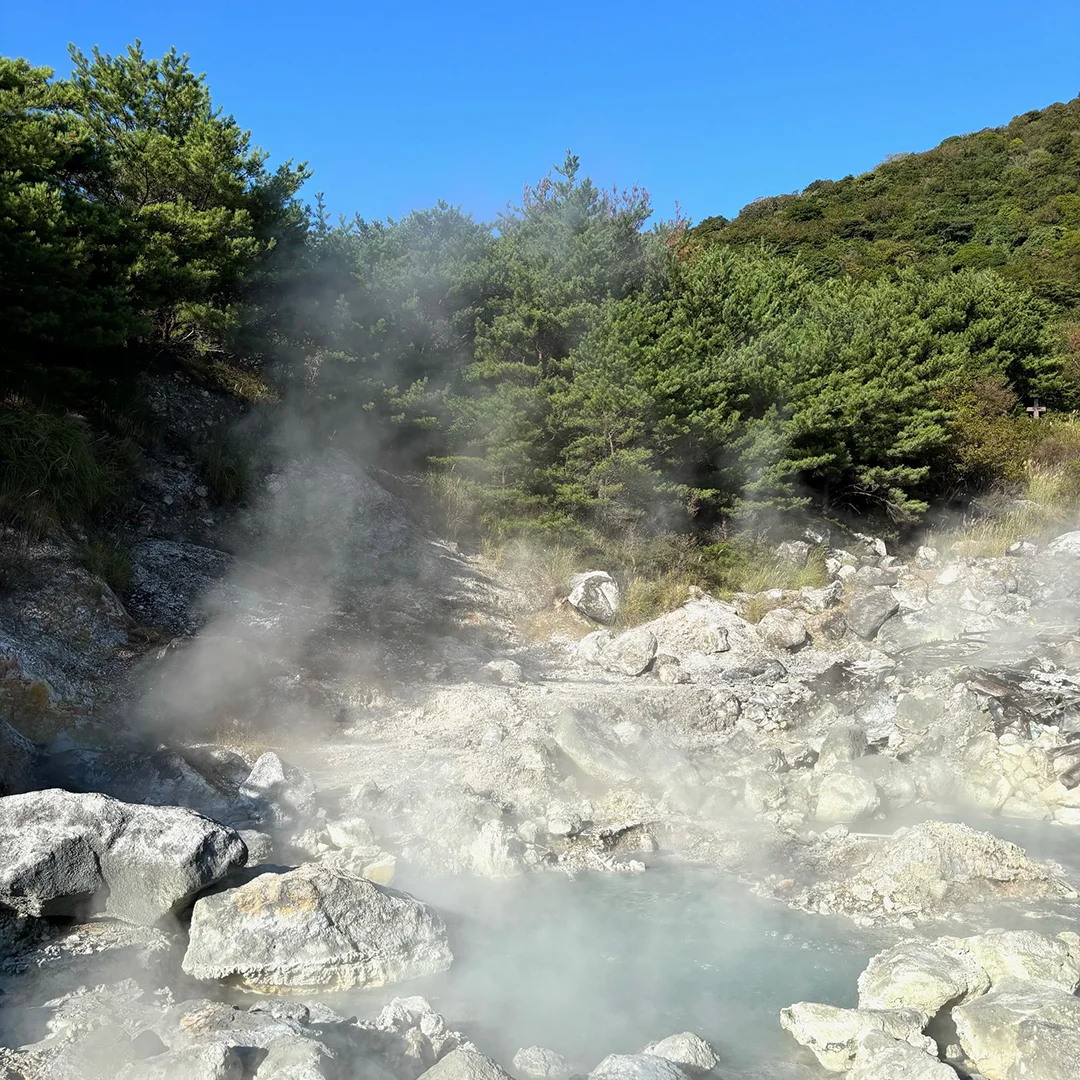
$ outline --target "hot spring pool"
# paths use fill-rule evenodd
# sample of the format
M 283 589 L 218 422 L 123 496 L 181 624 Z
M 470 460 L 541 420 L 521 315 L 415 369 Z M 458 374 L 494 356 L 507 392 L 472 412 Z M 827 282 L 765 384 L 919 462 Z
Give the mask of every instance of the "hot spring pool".
M 410 883 L 410 890 L 439 909 L 447 920 L 456 963 L 443 975 L 402 985 L 400 994 L 424 994 L 449 1021 L 507 1066 L 516 1048 L 539 1044 L 564 1054 L 580 1071 L 587 1071 L 609 1052 L 637 1052 L 649 1041 L 690 1029 L 712 1041 L 725 1063 L 749 1077 L 816 1075 L 793 1064 L 813 1061 L 779 1028 L 778 1010 L 793 1002 L 806 999 L 854 1006 L 857 977 L 882 942 L 872 942 L 846 922 L 803 914 L 756 898 L 743 886 L 707 871 L 668 868 L 627 875 L 583 875 L 572 881 L 559 874 L 540 874 L 505 882 L 462 880 Z M 386 990 L 352 996 L 338 1005 L 367 1016 L 388 999 Z

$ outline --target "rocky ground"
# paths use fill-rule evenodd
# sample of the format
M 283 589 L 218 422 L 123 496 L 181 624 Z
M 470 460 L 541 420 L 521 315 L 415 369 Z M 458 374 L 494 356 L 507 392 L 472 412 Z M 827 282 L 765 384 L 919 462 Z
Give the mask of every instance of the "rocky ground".
M 783 1012 L 795 1061 L 865 1080 L 905 1077 L 1052 1080 L 1072 1075 L 1080 1038 L 1079 866 L 1038 859 L 1004 837 L 1010 822 L 1051 844 L 1080 825 L 1080 532 L 990 560 L 921 549 L 900 557 L 872 536 L 812 534 L 783 546 L 783 558 L 806 560 L 812 543 L 828 545 L 829 585 L 722 601 L 698 592 L 679 609 L 627 632 L 607 630 L 619 607 L 618 585 L 601 570 L 566 583 L 555 634 L 535 642 L 516 631 L 516 587 L 429 534 L 406 500 L 338 457 L 286 459 L 260 472 L 250 511 L 231 519 L 208 508 L 190 454 L 172 447 L 147 462 L 143 509 L 132 529 L 133 583 L 121 599 L 79 565 L 77 537 L 28 543 L 7 532 L 0 573 L 0 940 L 3 944 L 0 1067 L 13 1077 L 348 1078 L 373 1074 L 405 1080 L 498 1080 L 507 1074 L 419 997 L 396 997 L 371 1021 L 340 1015 L 319 999 L 328 991 L 393 985 L 453 967 L 453 935 L 422 894 L 425 879 L 446 874 L 491 878 L 541 872 L 663 873 L 666 861 L 682 858 L 739 877 L 766 902 L 848 919 L 891 945 L 865 971 L 856 1010 L 802 1002 Z M 502 1064 L 520 1078 L 564 1077 L 589 1068 L 595 1080 L 682 1080 L 724 1067 L 706 1044 L 687 1032 L 632 1054 L 572 1064 L 536 1046 Z M 199 422 L 200 391 L 171 387 L 165 399 L 187 424 Z

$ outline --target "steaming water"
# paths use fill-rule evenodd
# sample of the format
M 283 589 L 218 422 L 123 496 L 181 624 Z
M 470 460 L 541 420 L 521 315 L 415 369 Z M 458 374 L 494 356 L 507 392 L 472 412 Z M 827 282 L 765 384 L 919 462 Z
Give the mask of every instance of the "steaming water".
M 415 887 L 416 894 L 434 903 L 447 919 L 456 958 L 451 970 L 438 978 L 407 984 L 399 993 L 421 993 L 483 1049 L 507 1064 L 518 1047 L 540 1045 L 563 1053 L 580 1071 L 587 1071 L 609 1052 L 638 1052 L 647 1042 L 690 1029 L 713 1042 L 727 1065 L 740 1069 L 739 1076 L 817 1076 L 804 1064 L 813 1060 L 779 1028 L 778 1011 L 792 1002 L 807 999 L 854 1006 L 857 977 L 881 943 L 871 943 L 845 922 L 807 915 L 753 897 L 745 888 L 705 871 L 665 869 L 638 875 L 587 875 L 572 881 L 560 875 L 535 875 L 511 882 L 442 881 Z M 361 1015 L 374 1006 L 362 994 L 347 1003 Z

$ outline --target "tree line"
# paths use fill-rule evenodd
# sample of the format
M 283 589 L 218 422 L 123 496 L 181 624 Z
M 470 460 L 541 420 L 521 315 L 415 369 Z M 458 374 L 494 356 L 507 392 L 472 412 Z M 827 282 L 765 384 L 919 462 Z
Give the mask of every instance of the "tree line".
M 584 176 L 573 153 L 494 222 L 483 223 L 445 202 L 397 220 L 332 219 L 319 197 L 309 206 L 300 194 L 311 170 L 290 160 L 275 168 L 235 120 L 214 105 L 206 82 L 176 50 L 151 60 L 137 43 L 118 57 L 72 50 L 73 72 L 63 79 L 22 59 L 0 59 L 0 359 L 9 390 L 8 412 L 28 401 L 58 409 L 84 408 L 107 388 L 130 387 L 148 364 L 214 362 L 258 373 L 328 433 L 406 468 L 428 470 L 468 496 L 478 526 L 488 530 L 698 530 L 814 504 L 828 511 L 879 512 L 902 524 L 919 520 L 931 503 L 1007 476 L 1031 448 L 1025 406 L 1035 395 L 1062 415 L 1079 403 L 1071 322 L 1079 263 L 1072 256 L 1077 140 L 1046 133 L 1079 112 L 1077 101 L 1014 121 L 1019 131 L 969 137 L 986 162 L 947 148 L 901 160 L 872 174 L 746 209 L 735 222 L 656 222 L 645 191 L 603 189 Z M 935 186 L 917 182 L 918 169 L 937 177 L 949 207 L 929 223 L 917 199 Z M 952 189 L 943 162 L 966 162 L 967 196 Z M 1014 145 L 1030 129 L 1039 145 Z

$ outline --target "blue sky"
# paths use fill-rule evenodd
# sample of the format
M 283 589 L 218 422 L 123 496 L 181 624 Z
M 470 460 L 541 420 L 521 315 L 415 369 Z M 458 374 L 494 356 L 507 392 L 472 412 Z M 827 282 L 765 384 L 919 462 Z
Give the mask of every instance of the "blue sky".
M 307 5 L 245 0 L 138 0 L 0 0 L 0 49 L 67 72 L 66 42 L 116 53 L 138 36 L 155 56 L 174 44 L 207 74 L 214 96 L 276 159 L 307 159 L 316 171 L 306 193 L 325 192 L 332 211 L 394 217 L 444 198 L 487 220 L 573 148 L 597 183 L 646 186 L 659 216 L 671 217 L 676 199 L 694 221 L 718 212 L 730 216 L 755 197 L 798 189 L 815 179 L 868 171 L 889 153 L 926 149 L 947 136 L 1005 122 L 1014 115 L 1080 93 L 1074 44 L 1080 37 L 1080 3 L 1055 0 L 817 3 L 566 3 L 324 3 Z

